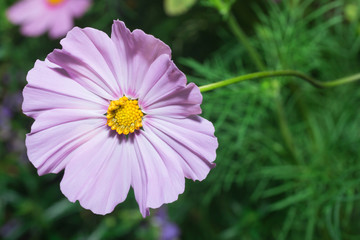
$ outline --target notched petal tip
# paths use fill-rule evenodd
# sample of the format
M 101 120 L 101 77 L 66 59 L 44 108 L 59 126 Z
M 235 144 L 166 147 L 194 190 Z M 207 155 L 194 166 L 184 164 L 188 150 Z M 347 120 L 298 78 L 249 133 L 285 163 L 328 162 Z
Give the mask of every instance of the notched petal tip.
M 60 45 L 62 46 L 64 45 L 64 41 L 67 41 L 65 40 L 73 35 L 79 34 L 78 33 L 83 31 L 86 28 L 81 28 L 76 26 L 74 27 L 66 33 L 65 37 L 60 40 Z
M 171 51 L 170 47 L 158 38 L 154 37 L 153 35 L 147 34 L 144 31 L 140 29 L 136 29 L 132 31 L 126 27 L 125 23 L 119 20 L 115 20 L 113 21 L 111 38 L 113 39 L 119 37 L 119 33 L 122 37 L 122 39 L 132 39 L 138 42 L 148 45 L 143 48 L 150 46 L 158 52 L 157 56 L 158 56 L 162 54 L 166 54 L 171 57 Z M 136 47 L 138 45 L 136 45 L 132 47 Z
M 149 216 L 150 216 L 150 209 L 148 208 L 143 209 L 145 210 L 140 210 L 142 217 L 145 218 Z

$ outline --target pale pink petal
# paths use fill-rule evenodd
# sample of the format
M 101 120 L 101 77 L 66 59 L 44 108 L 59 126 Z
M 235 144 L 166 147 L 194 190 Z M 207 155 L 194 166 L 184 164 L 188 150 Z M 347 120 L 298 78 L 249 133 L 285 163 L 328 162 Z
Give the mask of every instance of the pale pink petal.
M 49 20 L 52 16 L 46 13 L 46 7 L 38 0 L 24 0 L 26 1 L 21 1 L 17 3 L 12 7 L 8 11 L 8 16 L 10 20 L 15 24 L 22 24 L 21 29 L 22 34 L 29 36 L 38 36 L 45 32 L 49 25 Z
M 136 156 L 137 158 L 133 164 L 137 164 L 139 165 L 132 168 L 138 170 L 132 172 L 133 178 L 132 185 L 143 216 L 146 216 L 146 209 L 151 208 L 158 208 L 163 204 L 172 202 L 177 200 L 179 194 L 183 193 L 185 185 L 184 176 L 179 162 L 174 159 L 170 158 L 168 147 L 157 144 L 158 138 L 151 132 L 142 131 L 142 132 L 134 136 L 134 145 Z
M 180 163 L 185 176 L 194 180 L 202 180 L 206 177 L 208 173 L 215 165 L 213 162 L 216 157 L 216 151 L 218 144 L 216 137 L 214 137 L 214 128 L 212 123 L 201 117 L 195 116 L 184 119 L 175 119 L 164 117 L 160 117 L 148 116 L 144 122 L 144 131 L 152 131 L 162 140 L 158 144 L 168 145 L 173 151 L 181 157 Z
M 32 17 L 34 18 L 27 20 L 29 21 L 24 22 L 22 26 L 21 27 L 21 33 L 26 36 L 30 36 L 33 37 L 38 36 L 44 33 L 48 28 L 49 24 L 47 20 L 47 18 L 50 16 L 46 15 L 42 16 L 43 15 L 40 15 L 36 16 Z
M 174 64 L 170 59 L 170 56 L 166 54 L 162 54 L 154 60 L 154 61 L 149 67 L 143 79 L 143 82 L 139 88 L 138 92 L 139 104 L 145 107 L 155 101 L 160 97 L 166 94 L 180 86 L 186 86 L 186 79 L 184 75 L 178 70 Z
M 135 140 L 135 135 L 140 133 L 136 133 L 129 136 L 128 139 L 131 141 L 127 141 L 127 146 L 124 150 L 131 159 L 136 159 L 131 162 L 131 185 L 134 190 L 135 197 L 137 202 L 139 206 L 140 211 L 143 217 L 145 217 L 150 215 L 149 207 L 147 207 L 147 196 L 148 192 L 147 183 L 147 178 L 144 164 L 142 160 L 140 151 L 137 145 L 134 145 Z
M 62 50 L 56 49 L 46 57 L 50 62 L 58 65 L 68 73 L 71 79 L 72 79 L 89 91 L 98 96 L 105 99 L 113 100 L 118 98 L 118 93 L 114 93 L 111 88 L 106 82 L 101 75 L 95 71 L 88 65 L 81 60 Z
M 90 0 L 76 0 L 72 1 L 69 1 L 67 5 L 66 6 L 67 10 L 75 17 L 79 17 L 83 15 L 88 9 L 90 6 L 92 1 Z
M 193 115 L 200 114 L 201 110 L 200 105 L 202 101 L 202 96 L 198 87 L 195 84 L 191 83 L 186 86 L 182 87 L 178 87 L 178 89 L 171 91 L 167 94 L 159 98 L 151 104 L 143 108 L 145 113 L 151 115 L 158 115 L 170 117 L 179 118 L 187 117 Z
M 95 137 L 79 148 L 78 152 L 72 155 L 72 159 L 66 167 L 63 179 L 61 182 L 61 190 L 66 197 L 74 203 L 77 199 L 83 207 L 92 211 L 97 214 L 106 214 L 112 211 L 116 205 L 125 200 L 130 187 L 131 175 L 131 162 L 137 160 L 129 158 L 125 151 L 127 151 L 125 141 L 127 141 L 124 136 L 120 137 L 116 132 L 112 132 L 107 128 L 97 134 Z
M 21 25 L 21 31 L 24 35 L 31 36 L 37 36 L 49 30 L 50 37 L 55 38 L 63 36 L 73 27 L 73 18 L 83 15 L 90 5 L 92 1 L 88 0 L 68 0 L 56 6 L 50 6 L 46 0 L 21 0 L 7 10 L 7 16 L 12 23 Z
M 111 38 L 115 44 L 120 60 L 116 68 L 123 69 L 122 72 L 126 77 L 123 82 L 119 77 L 121 86 L 124 92 L 124 94 L 130 97 L 138 98 L 138 91 L 143 83 L 143 80 L 150 66 L 156 58 L 163 54 L 170 56 L 171 52 L 170 48 L 160 40 L 150 35 L 146 34 L 141 30 L 135 30 L 131 33 L 126 27 L 124 23 L 119 21 L 114 21 L 112 28 Z
M 49 66 L 46 62 L 41 61 L 37 61 L 33 69 L 28 72 L 27 79 L 28 83 L 23 92 L 24 99 L 23 106 L 23 110 L 25 114 L 36 119 L 39 114 L 45 111 L 53 109 L 85 109 L 93 111 L 97 113 L 105 113 L 108 107 L 109 101 L 101 98 L 87 90 L 72 79 L 70 77 L 63 69 Z
M 52 21 L 49 25 L 49 36 L 54 39 L 59 38 L 66 35 L 66 33 L 70 30 L 71 30 L 74 25 L 72 17 L 70 14 L 72 14 L 64 11 L 65 9 L 62 10 L 63 13 L 61 14 L 57 14 L 52 16 L 53 20 Z
M 36 17 L 40 16 L 44 9 L 43 5 L 37 0 L 22 0 L 24 1 L 19 1 L 17 2 L 7 10 L 6 14 L 8 18 L 12 23 L 16 24 L 20 24 L 24 22 L 28 21 Z M 34 5 L 38 5 L 38 7 L 34 9 Z
M 147 114 L 157 114 L 176 117 L 185 117 L 201 113 L 200 105 L 202 101 L 202 96 L 197 86 L 192 83 L 186 86 L 186 77 L 175 65 L 170 59 L 168 55 L 163 54 L 156 59 L 151 65 L 144 78 L 143 83 L 138 91 L 139 95 L 139 103 L 143 111 Z
M 121 97 L 123 93 L 121 91 L 117 80 L 120 76 L 120 74 L 114 66 L 119 63 L 119 59 L 114 44 L 111 40 L 105 33 L 95 29 L 89 28 L 81 29 L 76 27 L 70 31 L 65 38 L 61 40 L 62 50 L 55 51 L 47 57 L 48 59 L 60 66 L 69 72 L 73 78 L 81 84 L 86 83 L 91 80 L 98 86 L 107 92 L 112 99 Z
M 26 141 L 27 152 L 29 159 L 38 170 L 39 175 L 50 173 L 57 173 L 65 167 L 69 160 L 71 155 L 77 152 L 79 147 L 98 135 L 99 127 L 105 127 L 106 119 L 103 115 L 94 113 L 90 111 L 80 110 L 56 109 L 47 111 L 38 116 L 32 127 L 31 133 L 27 134 Z

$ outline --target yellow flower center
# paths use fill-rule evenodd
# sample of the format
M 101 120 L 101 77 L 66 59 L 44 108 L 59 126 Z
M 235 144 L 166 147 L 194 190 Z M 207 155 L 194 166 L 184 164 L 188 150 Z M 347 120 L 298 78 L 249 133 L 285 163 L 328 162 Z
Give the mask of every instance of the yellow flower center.
M 118 100 L 111 101 L 107 111 L 107 124 L 112 130 L 116 130 L 118 134 L 124 134 L 126 135 L 140 129 L 142 126 L 142 118 L 144 115 L 140 109 L 137 100 L 128 99 L 125 95 Z
M 50 5 L 57 5 L 63 2 L 65 0 L 47 0 Z

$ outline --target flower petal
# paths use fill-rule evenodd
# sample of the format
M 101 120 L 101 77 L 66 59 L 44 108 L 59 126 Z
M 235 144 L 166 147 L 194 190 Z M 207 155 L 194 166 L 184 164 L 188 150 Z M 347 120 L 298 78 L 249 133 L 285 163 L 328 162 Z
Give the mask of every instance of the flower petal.
M 104 127 L 95 137 L 80 147 L 76 154 L 73 154 L 71 160 L 67 166 L 61 184 L 61 190 L 66 197 L 74 203 L 77 199 L 83 207 L 92 211 L 97 214 L 106 214 L 112 211 L 116 205 L 125 200 L 129 190 L 131 178 L 130 172 L 131 162 L 136 159 L 130 159 L 126 154 L 125 144 L 126 138 L 118 135 L 109 129 Z
M 115 44 L 120 60 L 117 67 L 124 69 L 123 73 L 125 77 L 121 84 L 124 94 L 130 97 L 138 98 L 138 91 L 143 83 L 143 80 L 152 62 L 162 54 L 171 55 L 171 50 L 167 45 L 160 40 L 137 29 L 132 32 L 128 29 L 126 27 L 124 23 L 120 21 L 114 21 L 112 28 L 111 38 Z
M 185 181 L 180 164 L 174 159 L 170 158 L 168 152 L 168 148 L 157 144 L 158 138 L 152 132 L 143 131 L 134 136 L 134 146 L 137 159 L 133 162 L 139 166 L 133 166 L 132 177 L 133 175 L 132 185 L 134 189 L 136 199 L 139 203 L 140 209 L 145 218 L 149 208 L 158 208 L 163 204 L 172 202 L 177 200 L 179 194 L 183 193 L 185 185 Z
M 214 135 L 214 128 L 212 123 L 201 117 L 195 116 L 183 119 L 176 119 L 164 117 L 160 117 L 148 116 L 144 122 L 144 130 L 146 131 L 151 128 L 151 129 L 161 140 L 158 144 L 168 145 L 172 150 L 174 156 L 179 154 L 181 167 L 184 173 L 185 177 L 195 180 L 203 180 L 215 165 L 213 162 L 216 157 L 216 150 L 218 146 L 217 138 Z
M 81 60 L 62 50 L 55 50 L 47 56 L 47 60 L 59 66 L 66 71 L 69 75 L 69 77 L 78 83 L 86 89 L 96 95 L 102 98 L 110 100 L 116 99 L 118 94 L 111 91 L 111 88 L 101 76 L 85 63 Z
M 186 77 L 175 65 L 170 59 L 168 55 L 163 54 L 156 59 L 151 65 L 145 76 L 139 91 L 139 103 L 143 111 L 148 114 L 157 114 L 178 117 L 186 117 L 192 115 L 201 113 L 200 105 L 202 101 L 202 96 L 197 86 L 192 83 L 186 86 Z
M 142 83 L 138 90 L 140 100 L 145 103 L 145 107 L 150 104 L 157 100 L 161 97 L 171 92 L 180 87 L 184 87 L 187 81 L 185 76 L 176 66 L 173 62 L 168 55 L 164 54 L 156 58 L 147 71 Z
M 23 1 L 19 1 L 8 9 L 6 13 L 8 18 L 12 23 L 16 24 L 20 24 L 22 23 L 30 20 L 37 16 L 41 15 L 41 12 L 43 12 L 45 8 L 44 8 L 43 4 L 39 4 L 39 6 L 35 8 L 33 7 L 35 1 L 31 0 L 25 0 Z
M 57 173 L 65 167 L 71 155 L 78 151 L 79 147 L 94 137 L 99 128 L 104 126 L 106 119 L 104 116 L 84 110 L 62 109 L 56 109 L 47 111 L 39 115 L 37 119 L 32 126 L 32 130 L 31 133 L 27 134 L 26 141 L 27 151 L 29 159 L 38 170 L 39 176 L 48 173 Z
M 109 94 L 106 96 L 102 95 L 110 100 L 117 99 L 123 95 L 118 84 L 118 79 L 121 79 L 121 74 L 115 66 L 119 62 L 119 58 L 116 53 L 116 49 L 113 43 L 106 33 L 95 29 L 89 28 L 81 29 L 76 27 L 69 31 L 65 38 L 61 40 L 62 50 L 55 51 L 51 54 L 49 54 L 48 59 L 66 70 L 74 79 L 76 81 L 87 86 L 90 79 L 99 88 L 100 88 L 106 91 Z M 96 90 L 91 87 L 92 92 Z
M 79 17 L 85 13 L 90 6 L 92 1 L 90 0 L 77 0 L 75 1 L 68 1 L 68 3 L 66 6 L 67 10 L 72 13 L 73 16 L 75 17 Z
M 12 23 L 17 24 L 22 24 L 21 30 L 24 35 L 31 36 L 37 36 L 50 29 L 50 37 L 54 38 L 63 36 L 73 27 L 73 18 L 81 16 L 88 8 L 91 4 L 91 0 L 75 0 L 67 1 L 55 6 L 50 6 L 46 0 L 22 0 L 13 5 L 7 12 L 7 16 Z
M 135 135 L 133 134 L 129 136 L 128 140 L 124 143 L 126 146 L 124 150 L 129 158 L 132 159 L 131 166 L 131 186 L 133 187 L 136 200 L 138 203 L 140 211 L 143 217 L 150 216 L 150 211 L 146 204 L 147 198 L 147 194 L 148 190 L 146 186 L 147 186 L 147 178 L 145 168 L 143 163 L 142 158 L 138 158 L 140 151 L 136 144 L 134 145 L 135 140 L 134 139 Z
M 23 106 L 23 110 L 25 114 L 36 119 L 39 114 L 47 110 L 54 109 L 86 109 L 94 111 L 97 113 L 105 113 L 108 107 L 108 101 L 97 96 L 84 88 L 76 82 L 72 80 L 68 74 L 63 69 L 55 67 L 51 67 L 48 63 L 41 61 L 37 61 L 33 69 L 29 71 L 27 78 L 28 84 L 24 89 L 23 93 L 24 99 Z
M 22 23 L 21 29 L 21 33 L 26 36 L 32 36 L 32 37 L 41 35 L 43 33 L 47 30 L 50 24 L 49 25 L 49 20 L 51 16 L 47 14 L 43 14 L 42 12 L 38 12 L 37 11 L 27 18 L 30 18 L 26 20 Z
M 177 118 L 182 118 L 201 113 L 201 109 L 200 105 L 202 101 L 202 96 L 198 87 L 195 84 L 191 83 L 184 87 L 181 87 L 161 97 L 155 101 L 150 105 L 148 105 L 143 109 L 146 114 L 153 115 L 157 115 L 170 117 Z
M 49 36 L 54 39 L 59 38 L 66 35 L 66 34 L 74 25 L 73 19 L 69 11 L 69 13 L 65 11 L 67 9 L 62 9 L 61 8 L 62 12 L 61 14 L 53 15 L 52 17 L 51 24 L 49 24 Z

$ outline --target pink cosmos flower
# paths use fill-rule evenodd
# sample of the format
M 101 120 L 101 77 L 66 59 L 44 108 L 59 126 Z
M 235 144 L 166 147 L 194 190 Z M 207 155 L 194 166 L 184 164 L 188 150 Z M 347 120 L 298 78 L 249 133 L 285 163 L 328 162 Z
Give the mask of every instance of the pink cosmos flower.
M 73 22 L 73 18 L 82 16 L 91 4 L 91 0 L 22 0 L 17 3 L 8 9 L 7 16 L 10 21 L 15 24 L 21 25 L 21 33 L 27 36 L 38 36 L 49 30 L 50 38 L 58 38 L 66 35 L 67 32 L 74 26 Z
M 82 206 L 98 214 L 105 214 L 111 212 L 115 206 L 126 199 L 130 186 L 132 187 L 142 215 L 149 215 L 149 208 L 158 208 L 163 204 L 175 201 L 184 190 L 185 178 L 196 180 L 203 180 L 215 165 L 216 149 L 218 145 L 212 123 L 200 117 L 202 97 L 198 87 L 192 83 L 186 85 L 186 77 L 175 65 L 171 59 L 171 52 L 168 46 L 158 39 L 139 30 L 130 32 L 122 22 L 114 21 L 111 38 L 103 32 L 90 28 L 81 29 L 76 27 L 61 41 L 62 49 L 55 50 L 47 56 L 45 61 L 37 61 L 27 76 L 28 83 L 24 90 L 23 112 L 36 120 L 26 139 L 29 159 L 38 170 L 39 175 L 58 172 L 65 169 L 60 188 L 72 203 L 78 200 Z

